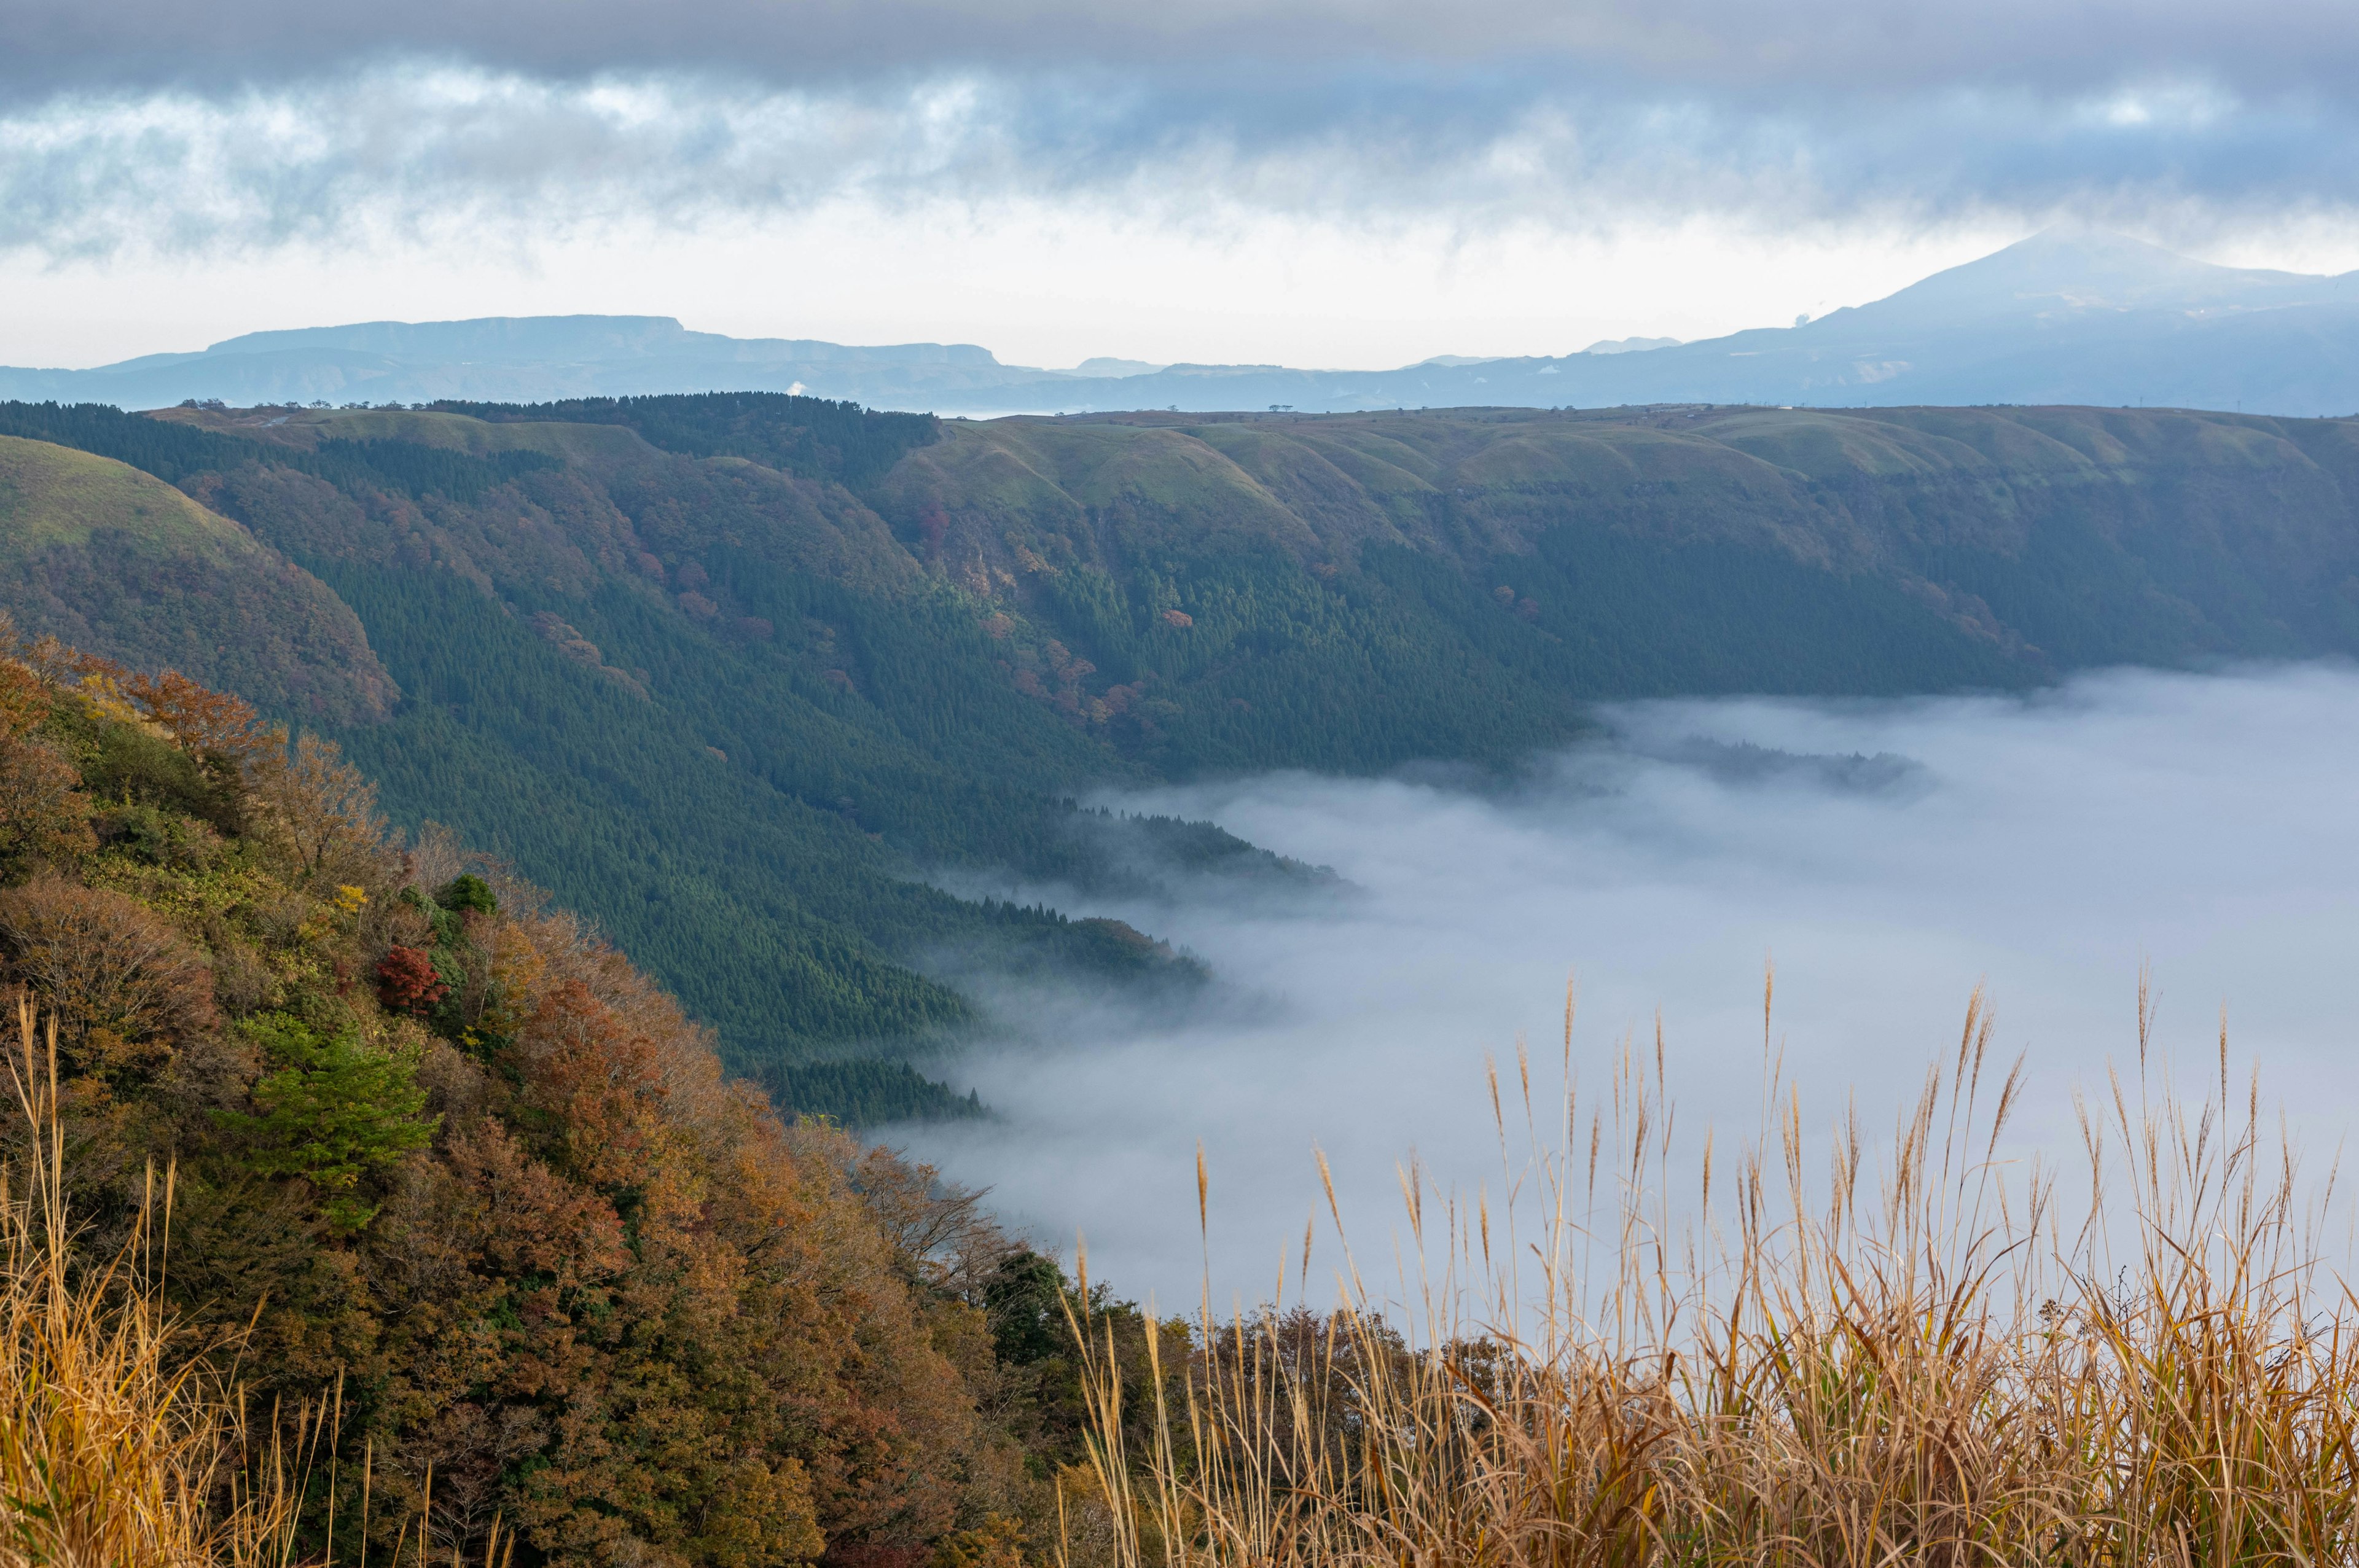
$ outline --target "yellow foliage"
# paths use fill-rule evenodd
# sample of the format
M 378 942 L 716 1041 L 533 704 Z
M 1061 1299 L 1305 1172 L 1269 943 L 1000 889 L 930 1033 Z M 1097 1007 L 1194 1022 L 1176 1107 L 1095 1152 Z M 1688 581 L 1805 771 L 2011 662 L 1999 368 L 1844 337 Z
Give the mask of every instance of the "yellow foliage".
M 113 674 L 101 670 L 92 670 L 82 675 L 78 684 L 80 693 L 98 716 L 107 720 L 148 730 L 154 729 L 147 714 L 124 689 L 122 685 Z
M 930 1568 L 1028 1568 L 1023 1531 L 1019 1522 L 998 1514 L 990 1514 L 978 1528 L 959 1531 L 944 1539 L 932 1556 Z

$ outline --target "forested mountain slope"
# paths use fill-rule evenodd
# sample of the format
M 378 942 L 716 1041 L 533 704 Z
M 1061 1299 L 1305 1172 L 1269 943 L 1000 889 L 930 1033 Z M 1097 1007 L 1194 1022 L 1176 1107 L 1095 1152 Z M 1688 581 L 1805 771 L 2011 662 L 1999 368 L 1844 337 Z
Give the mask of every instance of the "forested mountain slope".
M 1073 1293 L 1055 1264 L 1005 1236 L 968 1194 L 834 1129 L 788 1122 L 720 1069 L 708 1033 L 580 921 L 471 859 L 449 835 L 388 836 L 363 777 L 314 738 L 267 731 L 234 699 L 17 635 L 0 622 L 0 983 L 14 1035 L 20 996 L 53 1031 L 21 1092 L 47 1098 L 73 1243 L 95 1275 L 161 1196 L 169 1246 L 137 1249 L 139 1290 L 161 1292 L 170 1359 L 201 1356 L 241 1383 L 257 1449 L 289 1455 L 301 1512 L 272 1562 L 443 1561 L 587 1568 L 629 1563 L 721 1568 L 824 1561 L 831 1568 L 1046 1560 L 1062 1513 L 1082 1509 L 1080 1389 L 1061 1327 Z M 35 1383 L 52 1422 L 139 1410 L 134 1377 L 92 1394 Z M 31 1098 L 0 1130 L 10 1169 L 41 1168 L 49 1123 Z M 1137 1361 L 1152 1324 L 1098 1288 L 1093 1318 Z M 1186 1334 L 1165 1330 L 1167 1366 L 1186 1366 Z M 96 1510 L 76 1491 L 54 1511 L 77 1522 Z M 154 1423 L 177 1441 L 179 1406 Z
M 1189 984 L 1194 969 L 1127 928 L 951 898 L 919 879 L 951 868 L 1087 885 L 1209 866 L 1295 874 L 1212 828 L 1105 821 L 1069 804 L 1090 786 L 1280 765 L 1370 771 L 1427 757 L 1503 764 L 1578 733 L 1590 700 L 1693 692 L 1890 693 L 2032 684 L 2080 665 L 2359 651 L 2359 428 L 2352 423 L 2096 409 L 1668 410 L 937 421 L 773 394 L 458 409 L 118 412 L 0 405 L 0 431 L 113 458 L 162 480 L 335 590 L 400 696 L 386 719 L 334 726 L 402 821 L 447 821 L 600 922 L 789 1102 L 866 1117 L 955 1105 L 883 1057 L 974 1022 L 954 977 L 979 963 Z M 39 574 L 0 590 L 29 631 L 51 630 L 60 597 L 38 585 L 97 558 L 58 545 Z M 77 633 L 100 651 L 135 647 L 140 616 L 81 613 Z M 0 451 L 0 474 L 34 471 L 23 439 Z
M 875 503 L 930 569 L 1011 616 L 1085 654 L 1106 681 L 1134 680 L 1175 705 L 1128 752 L 1174 771 L 1268 765 L 1380 766 L 1410 754 L 1497 755 L 1560 733 L 1580 699 L 1717 691 L 1894 692 L 2038 681 L 2076 665 L 2348 651 L 2359 639 L 2359 426 L 2208 415 L 2075 409 L 1820 411 L 1679 409 L 1582 415 L 1503 411 L 1197 421 L 1154 415 L 945 425 L 943 440 L 910 452 L 876 490 Z

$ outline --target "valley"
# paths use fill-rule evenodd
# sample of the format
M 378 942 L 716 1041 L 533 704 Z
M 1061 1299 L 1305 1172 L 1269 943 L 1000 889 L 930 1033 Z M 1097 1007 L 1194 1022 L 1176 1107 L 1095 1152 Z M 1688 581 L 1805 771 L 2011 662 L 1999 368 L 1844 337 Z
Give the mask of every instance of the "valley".
M 1811 697 L 2023 689 L 2115 663 L 2174 667 L 2359 652 L 2359 424 L 2161 410 L 1714 408 L 938 420 L 779 394 L 400 410 L 163 410 L 0 405 L 0 602 L 24 632 L 234 688 L 274 717 L 336 739 L 407 828 L 440 822 L 594 921 L 718 1033 L 725 1059 L 790 1108 L 863 1123 L 980 1109 L 928 1076 L 927 1058 L 989 1024 L 965 976 L 1012 975 L 1187 998 L 1206 985 L 1204 966 L 1138 925 L 944 891 L 979 880 L 1135 899 L 1185 872 L 1313 885 L 1320 873 L 1184 815 L 1105 815 L 1077 803 L 1093 795 L 1293 768 L 1363 776 L 1435 761 L 1501 774 L 1593 730 L 1596 702 L 1743 692 Z

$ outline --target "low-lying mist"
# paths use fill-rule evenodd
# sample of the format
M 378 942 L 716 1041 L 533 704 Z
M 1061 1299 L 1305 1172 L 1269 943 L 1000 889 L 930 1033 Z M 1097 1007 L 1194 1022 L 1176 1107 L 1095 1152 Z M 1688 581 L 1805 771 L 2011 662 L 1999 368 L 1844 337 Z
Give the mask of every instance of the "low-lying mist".
M 997 1108 L 996 1119 L 888 1130 L 1055 1248 L 1086 1237 L 1092 1276 L 1171 1311 L 1194 1304 L 1204 1271 L 1193 1166 L 1200 1140 L 1210 1169 L 1210 1261 L 1216 1305 L 1267 1299 L 1284 1266 L 1292 1295 L 1308 1217 L 1325 1206 L 1312 1150 L 1324 1150 L 1361 1259 L 1389 1272 L 1400 1210 L 1399 1164 L 1415 1155 L 1443 1189 L 1499 1191 L 1502 1168 L 1482 1063 L 1496 1056 L 1512 1098 L 1517 1037 L 1528 1038 L 1543 1107 L 1557 1091 L 1566 979 L 1579 994 L 1570 1060 L 1584 1093 L 1604 1090 L 1626 1040 L 1651 1063 L 1658 1012 L 1683 1142 L 1759 1126 L 1765 961 L 1777 966 L 1771 1044 L 1821 1129 L 1854 1099 L 1869 1127 L 1887 1126 L 1936 1054 L 1954 1054 L 1968 994 L 1986 980 L 1998 1012 L 1995 1055 L 2027 1055 L 2029 1085 L 2009 1152 L 2078 1158 L 2071 1089 L 2102 1090 L 2108 1061 L 2135 1065 L 2139 967 L 2152 965 L 2161 1047 L 2198 1090 L 2215 1078 L 2223 1006 L 2234 1072 L 2254 1063 L 2322 1166 L 2343 1137 L 2359 1081 L 2359 671 L 2312 665 L 2201 675 L 2111 671 L 2032 696 L 1835 703 L 1746 699 L 1644 703 L 1604 710 L 1605 739 L 1536 762 L 1512 784 L 1440 773 L 1358 781 L 1278 774 L 1105 800 L 1118 809 L 1210 818 L 1262 848 L 1334 870 L 1347 886 L 1291 890 L 1180 877 L 1167 898 L 1103 901 L 1056 889 L 1020 889 L 1073 912 L 1114 915 L 1194 951 L 1218 977 L 1204 997 L 1139 1010 L 1011 985 L 990 997 L 1006 1037 L 940 1068 Z M 1314 1288 L 1340 1259 L 1324 1248 L 1310 1271 Z

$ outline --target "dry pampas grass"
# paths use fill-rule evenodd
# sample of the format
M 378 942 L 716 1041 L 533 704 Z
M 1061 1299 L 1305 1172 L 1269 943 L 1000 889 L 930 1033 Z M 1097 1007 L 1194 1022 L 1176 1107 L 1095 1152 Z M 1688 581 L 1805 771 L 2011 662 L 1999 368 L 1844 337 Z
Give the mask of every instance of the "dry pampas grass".
M 1419 1178 L 1406 1183 L 1410 1273 L 1386 1297 L 1352 1272 L 1332 1313 L 1271 1308 L 1225 1324 L 1203 1315 L 1184 1401 L 1157 1411 L 1150 1453 L 1126 1452 L 1111 1339 L 1080 1321 L 1094 1410 L 1093 1467 L 1108 1498 L 1114 1556 L 1129 1568 L 1289 1568 L 1298 1565 L 1669 1565 L 2334 1564 L 2359 1558 L 2359 1311 L 2316 1244 L 2329 1174 L 2309 1207 L 2291 1152 L 2262 1123 L 2257 1089 L 2231 1094 L 2223 1031 L 2217 1090 L 2182 1098 L 2148 1055 L 2150 1012 L 2141 989 L 2138 1072 L 2080 1110 L 2084 1162 L 2063 1173 L 2010 1165 L 2002 1140 L 2021 1081 L 1989 1064 L 1990 1016 L 1977 991 L 1962 1038 L 1878 1148 L 1845 1116 L 1821 1148 L 1771 1058 L 1761 1136 L 1714 1170 L 1712 1142 L 1674 1172 L 1662 1067 L 1626 1050 L 1603 1102 L 1536 1108 L 1523 1061 L 1524 1108 L 1547 1152 L 1520 1171 L 1517 1201 L 1440 1211 Z M 1514 1130 L 1494 1080 L 1503 1149 Z

